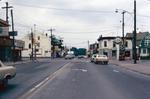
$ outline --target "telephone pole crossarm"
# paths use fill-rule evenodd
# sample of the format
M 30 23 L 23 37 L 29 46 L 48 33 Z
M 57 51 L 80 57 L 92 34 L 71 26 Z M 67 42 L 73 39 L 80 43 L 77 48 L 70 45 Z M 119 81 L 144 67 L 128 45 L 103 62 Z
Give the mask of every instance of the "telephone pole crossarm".
M 6 6 L 4 7 L 2 7 L 2 9 L 6 9 L 6 22 L 8 23 L 9 22 L 8 19 L 9 19 L 8 14 L 8 9 L 13 8 L 13 6 L 9 6 L 8 2 L 6 2 Z

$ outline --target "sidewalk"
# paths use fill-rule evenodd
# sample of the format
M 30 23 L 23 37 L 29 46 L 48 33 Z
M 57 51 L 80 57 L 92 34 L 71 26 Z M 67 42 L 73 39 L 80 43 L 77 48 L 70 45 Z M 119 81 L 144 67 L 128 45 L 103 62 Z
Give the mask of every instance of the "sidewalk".
M 27 63 L 31 62 L 35 62 L 44 61 L 45 60 L 46 61 L 51 59 L 47 58 L 38 58 L 35 60 L 30 60 L 29 58 L 25 58 L 20 61 L 14 62 L 2 62 L 6 65 L 15 65 Z
M 21 60 L 23 61 L 11 62 L 2 62 L 6 65 L 16 65 L 26 63 L 31 62 L 31 60 Z
M 143 60 L 137 61 L 137 64 L 135 64 L 134 65 L 133 60 L 117 61 L 119 60 L 110 60 L 110 64 L 112 64 L 123 67 L 124 68 L 137 72 L 143 74 L 150 75 L 150 60 Z

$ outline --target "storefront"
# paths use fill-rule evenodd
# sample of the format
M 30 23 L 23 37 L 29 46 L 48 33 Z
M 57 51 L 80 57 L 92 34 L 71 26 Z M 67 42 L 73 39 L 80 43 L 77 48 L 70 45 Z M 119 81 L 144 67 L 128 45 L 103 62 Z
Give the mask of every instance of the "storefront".
M 12 58 L 12 53 L 11 48 L 12 44 L 12 40 L 10 39 L 8 31 L 9 31 L 9 24 L 5 21 L 0 19 L 0 60 L 5 61 L 10 61 Z

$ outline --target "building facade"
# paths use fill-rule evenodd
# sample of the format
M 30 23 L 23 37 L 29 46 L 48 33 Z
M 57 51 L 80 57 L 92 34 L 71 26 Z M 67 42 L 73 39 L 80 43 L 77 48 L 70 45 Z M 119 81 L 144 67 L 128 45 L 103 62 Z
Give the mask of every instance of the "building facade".
M 99 48 L 98 51 L 99 49 L 99 54 L 103 54 L 108 56 L 110 58 L 116 58 L 117 56 L 117 50 L 115 41 L 116 37 L 104 37 L 100 36 L 98 39 L 99 44 Z M 126 58 L 131 58 L 132 56 L 132 42 L 131 38 L 124 38 L 125 44 L 125 52 Z
M 32 34 L 28 34 L 21 39 L 25 42 L 25 47 L 22 53 L 22 56 L 25 57 L 31 57 L 33 51 L 33 56 L 34 57 L 51 57 L 51 41 L 50 37 L 46 34 L 42 33 L 34 33 L 33 35 L 33 39 L 31 35 Z M 33 50 L 32 49 L 32 38 L 33 40 Z
M 141 57 L 141 58 L 145 59 L 143 58 L 148 59 L 150 59 L 150 33 L 146 33 L 143 38 L 142 38 L 140 43 L 138 47 L 139 51 L 139 53 Z
M 12 48 L 11 50 L 12 45 L 12 41 L 9 36 L 9 24 L 5 21 L 1 19 L 0 20 L 0 60 L 5 61 L 10 61 L 12 58 Z

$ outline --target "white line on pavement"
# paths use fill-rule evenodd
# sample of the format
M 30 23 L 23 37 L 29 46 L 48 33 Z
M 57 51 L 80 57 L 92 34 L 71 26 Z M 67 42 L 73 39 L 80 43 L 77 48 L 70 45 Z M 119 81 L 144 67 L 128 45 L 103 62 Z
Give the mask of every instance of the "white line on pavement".
M 55 72 L 46 78 L 41 82 L 35 86 L 26 93 L 23 95 L 22 95 L 20 99 L 31 99 L 32 95 L 40 88 L 45 86 L 49 81 L 53 80 L 56 76 L 58 74 L 65 68 L 70 64 L 70 62 L 66 64 L 59 69 Z
M 113 70 L 113 72 L 120 72 L 117 70 Z

